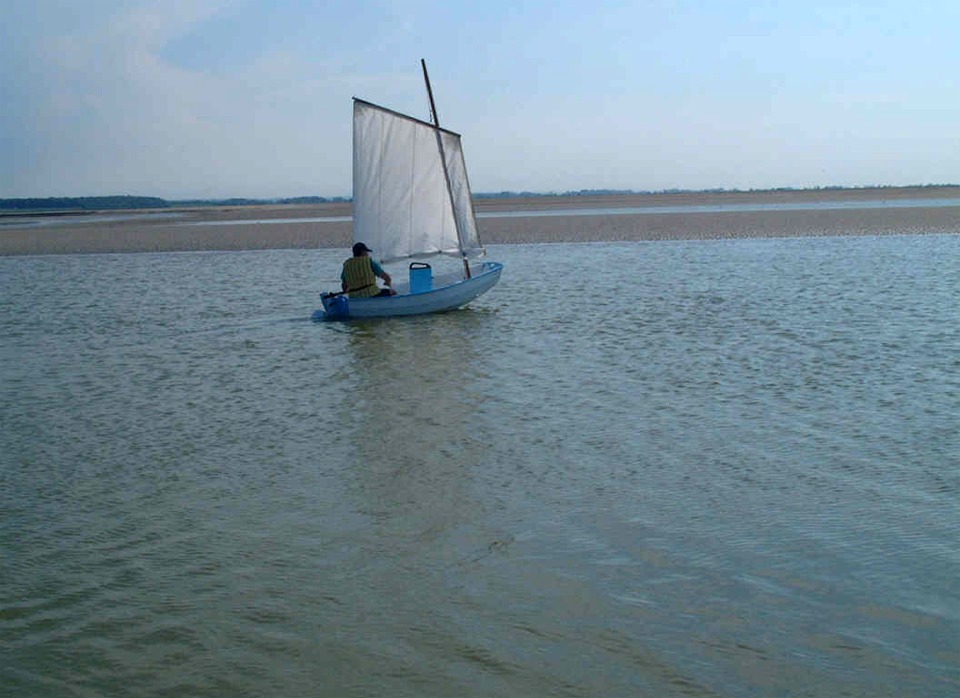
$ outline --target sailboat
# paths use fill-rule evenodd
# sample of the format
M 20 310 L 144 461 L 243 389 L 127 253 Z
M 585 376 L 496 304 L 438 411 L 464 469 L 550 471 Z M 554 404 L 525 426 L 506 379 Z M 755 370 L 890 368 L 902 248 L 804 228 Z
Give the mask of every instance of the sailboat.
M 365 243 L 384 264 L 411 259 L 408 280 L 394 283 L 395 295 L 353 299 L 342 291 L 322 294 L 323 310 L 314 312 L 314 319 L 342 319 L 399 316 L 441 312 L 459 308 L 491 289 L 499 280 L 504 265 L 486 260 L 471 268 L 470 260 L 485 256 L 485 249 L 480 240 L 459 133 L 441 128 L 424 60 L 421 63 L 431 109 L 432 123 L 357 98 L 353 99 L 353 241 Z M 441 256 L 460 257 L 463 266 L 437 275 L 430 264 L 421 260 Z

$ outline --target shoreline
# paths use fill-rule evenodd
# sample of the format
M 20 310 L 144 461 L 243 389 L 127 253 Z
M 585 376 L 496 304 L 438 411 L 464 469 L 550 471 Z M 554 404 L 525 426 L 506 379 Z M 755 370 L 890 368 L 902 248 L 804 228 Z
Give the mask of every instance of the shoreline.
M 680 192 L 672 193 L 554 196 L 475 199 L 481 237 L 485 244 L 713 239 L 900 234 L 960 234 L 960 187 L 908 187 L 898 188 L 765 191 L 761 192 Z M 319 204 L 290 204 L 103 211 L 50 215 L 57 224 L 43 224 L 44 214 L 0 216 L 0 256 L 135 252 L 348 248 L 352 241 L 351 203 L 338 202 Z M 698 211 L 676 211 L 676 207 L 851 203 L 871 203 L 872 208 L 859 208 Z M 590 214 L 590 209 L 662 208 L 672 210 Z M 909 207 L 875 205 L 909 200 L 921 202 Z M 513 213 L 511 216 L 482 217 L 482 213 Z M 301 220 L 317 218 L 337 218 L 331 221 Z M 580 211 L 575 215 L 563 215 L 570 210 Z M 948 199 L 951 205 L 937 204 Z

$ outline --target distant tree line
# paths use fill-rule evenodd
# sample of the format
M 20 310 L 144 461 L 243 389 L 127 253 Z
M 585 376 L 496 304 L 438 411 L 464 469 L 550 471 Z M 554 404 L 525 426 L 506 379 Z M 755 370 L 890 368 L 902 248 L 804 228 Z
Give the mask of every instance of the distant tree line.
M 127 196 L 103 196 L 99 197 L 62 197 L 40 198 L 0 199 L 0 209 L 5 210 L 30 211 L 86 211 L 114 209 L 165 208 L 170 205 L 166 200 L 155 197 Z
M 923 185 L 906 185 L 826 186 L 799 187 L 757 188 L 744 189 L 732 188 L 687 189 L 677 188 L 654 190 L 585 189 L 553 192 L 505 191 L 486 193 L 474 193 L 474 198 L 481 199 L 509 198 L 552 197 L 633 195 L 670 194 L 760 193 L 771 192 L 832 191 L 886 189 L 913 189 L 950 188 L 960 186 L 956 184 L 925 184 Z
M 28 212 L 58 212 L 138 209 L 157 209 L 206 206 L 249 206 L 269 204 L 314 204 L 350 201 L 350 197 L 335 197 L 331 198 L 315 196 L 271 199 L 251 199 L 245 198 L 170 200 L 157 197 L 119 195 L 115 196 L 26 198 L 0 199 L 0 211 Z
M 625 195 L 627 195 L 650 192 L 640 192 L 633 190 L 595 189 L 580 189 L 582 190 L 543 193 L 545 192 L 515 191 L 504 191 L 489 193 L 474 193 L 474 198 L 481 199 L 510 198 L 551 197 Z

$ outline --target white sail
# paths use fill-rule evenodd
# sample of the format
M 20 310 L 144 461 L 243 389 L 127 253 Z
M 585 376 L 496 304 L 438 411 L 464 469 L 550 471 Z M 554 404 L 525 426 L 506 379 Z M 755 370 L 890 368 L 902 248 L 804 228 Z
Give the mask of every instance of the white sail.
M 474 257 L 483 256 L 484 250 L 479 239 L 472 203 L 471 194 L 459 135 L 424 122 L 363 101 L 354 99 L 353 242 L 363 242 L 373 249 L 375 257 L 386 262 L 407 258 L 420 258 L 441 254 Z

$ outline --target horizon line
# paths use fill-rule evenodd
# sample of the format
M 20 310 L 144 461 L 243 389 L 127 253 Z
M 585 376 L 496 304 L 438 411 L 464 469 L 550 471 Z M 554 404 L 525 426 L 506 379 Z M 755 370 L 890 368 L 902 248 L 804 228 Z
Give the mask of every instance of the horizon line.
M 755 193 L 833 191 L 856 191 L 860 190 L 960 188 L 959 183 L 930 183 L 926 184 L 891 185 L 821 185 L 802 187 L 787 186 L 760 188 L 738 188 L 716 187 L 698 189 L 686 188 L 671 188 L 655 190 L 643 189 L 587 188 L 559 191 L 508 190 L 479 192 L 472 193 L 472 198 L 549 197 L 576 196 L 686 194 Z M 239 202 L 292 203 L 300 200 L 320 199 L 324 202 L 338 203 L 352 201 L 352 195 L 327 196 L 315 194 L 291 196 L 241 196 L 195 197 L 188 196 L 172 198 L 145 194 L 106 194 L 102 195 L 57 195 L 14 197 L 0 197 L 0 202 L 57 200 L 110 199 L 130 198 L 153 199 L 169 203 L 188 202 Z

